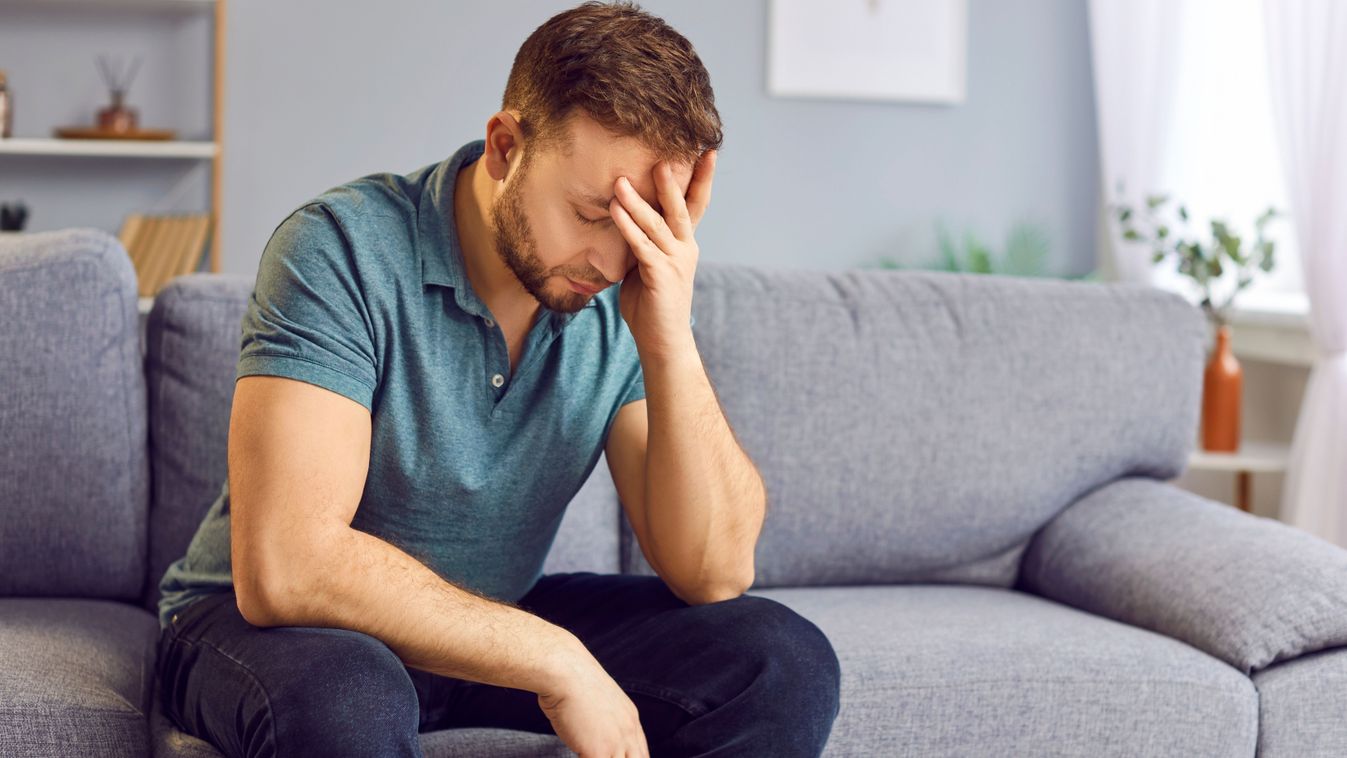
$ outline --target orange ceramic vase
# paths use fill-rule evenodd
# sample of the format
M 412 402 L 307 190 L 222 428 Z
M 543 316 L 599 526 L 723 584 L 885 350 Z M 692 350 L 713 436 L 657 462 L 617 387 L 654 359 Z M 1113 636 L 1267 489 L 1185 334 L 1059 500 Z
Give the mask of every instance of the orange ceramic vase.
M 1239 447 L 1242 382 L 1242 368 L 1230 349 L 1230 333 L 1228 325 L 1220 325 L 1217 331 L 1215 348 L 1211 351 L 1204 374 L 1202 413 L 1202 443 L 1204 450 L 1216 452 L 1237 452 Z

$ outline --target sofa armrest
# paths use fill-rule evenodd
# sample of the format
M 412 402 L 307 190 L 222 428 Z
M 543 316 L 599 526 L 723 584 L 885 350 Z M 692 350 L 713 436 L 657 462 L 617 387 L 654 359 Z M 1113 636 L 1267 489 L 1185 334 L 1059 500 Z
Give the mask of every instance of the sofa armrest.
M 1249 514 L 1185 491 L 1170 483 L 1144 477 L 1125 477 L 1101 486 L 1078 499 L 1036 533 L 1025 550 L 1017 587 L 1080 609 L 1160 633 L 1192 645 L 1250 674 L 1275 662 L 1347 643 L 1347 550 L 1278 521 Z

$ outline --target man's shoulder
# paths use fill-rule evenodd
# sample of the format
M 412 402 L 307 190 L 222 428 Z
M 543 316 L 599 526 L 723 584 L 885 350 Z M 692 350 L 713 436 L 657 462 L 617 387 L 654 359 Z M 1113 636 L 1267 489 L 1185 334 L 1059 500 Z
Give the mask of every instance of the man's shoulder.
M 344 260 L 344 264 L 359 269 L 378 268 L 381 276 L 389 274 L 385 269 L 400 262 L 410 265 L 416 260 L 412 252 L 416 243 L 418 202 L 422 169 L 407 175 L 386 172 L 369 174 L 330 188 L 294 207 L 273 231 L 273 237 L 282 237 L 288 249 L 325 249 Z
M 373 236 L 386 243 L 388 237 L 408 234 L 415 227 L 420 187 L 415 180 L 416 173 L 408 175 L 384 172 L 365 175 L 328 189 L 307 201 L 303 206 L 319 206 L 325 210 L 353 243 Z

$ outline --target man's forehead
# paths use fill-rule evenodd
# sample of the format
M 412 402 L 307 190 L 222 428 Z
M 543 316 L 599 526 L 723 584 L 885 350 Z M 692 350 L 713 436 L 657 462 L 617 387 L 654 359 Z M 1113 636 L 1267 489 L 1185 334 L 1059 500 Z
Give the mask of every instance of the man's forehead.
M 589 118 L 573 118 L 571 122 L 567 149 L 556 151 L 554 156 L 569 191 L 578 201 L 606 209 L 613 194 L 617 177 L 626 176 L 640 195 L 658 209 L 657 192 L 652 172 L 659 159 L 657 154 L 634 138 L 613 134 Z M 675 160 L 672 164 L 675 181 L 685 194 L 690 181 L 692 166 Z

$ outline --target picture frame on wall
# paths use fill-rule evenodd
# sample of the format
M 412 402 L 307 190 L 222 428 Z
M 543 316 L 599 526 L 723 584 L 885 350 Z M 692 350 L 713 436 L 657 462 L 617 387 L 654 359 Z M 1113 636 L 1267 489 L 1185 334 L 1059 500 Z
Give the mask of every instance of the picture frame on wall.
M 831 0 L 826 3 L 809 0 L 769 0 L 767 86 L 770 96 L 941 104 L 959 104 L 965 100 L 967 45 L 967 0 Z

